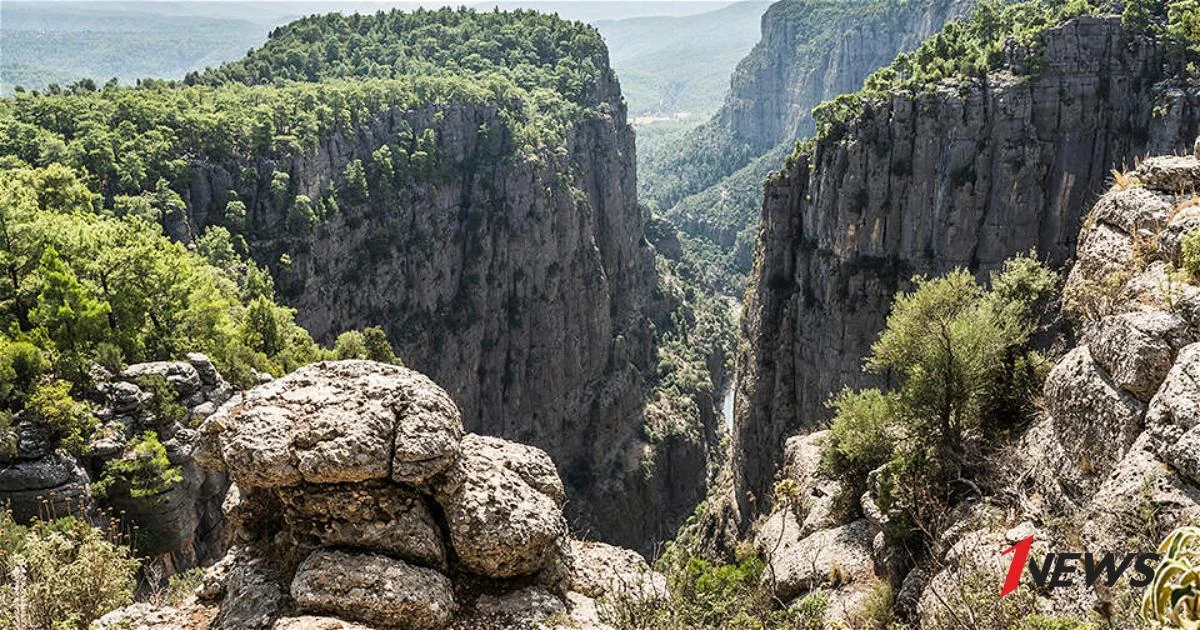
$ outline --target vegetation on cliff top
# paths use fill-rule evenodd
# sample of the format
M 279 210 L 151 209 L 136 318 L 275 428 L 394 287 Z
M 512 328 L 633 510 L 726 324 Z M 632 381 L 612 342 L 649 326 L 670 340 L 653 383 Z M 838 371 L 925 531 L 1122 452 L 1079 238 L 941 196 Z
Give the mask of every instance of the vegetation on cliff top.
M 96 86 L 90 79 L 44 93 L 21 93 L 0 102 L 0 353 L 0 388 L 5 424 L 31 400 L 47 400 L 46 408 L 60 411 L 59 436 L 80 451 L 90 430 L 66 409 L 88 389 L 93 362 L 117 370 L 123 363 L 181 357 L 185 352 L 206 352 L 232 381 L 249 384 L 254 370 L 278 374 L 326 356 L 395 359 L 390 347 L 376 330 L 344 337 L 333 352 L 322 349 L 294 322 L 294 312 L 278 304 L 271 275 L 251 261 L 245 235 L 274 231 L 247 202 L 263 201 L 287 209 L 285 227 L 299 233 L 338 208 L 334 187 L 315 200 L 298 194 L 286 171 L 275 170 L 276 160 L 313 151 L 321 139 L 337 134 L 352 136 L 382 111 L 478 105 L 497 108 L 506 127 L 495 134 L 498 146 L 529 147 L 554 140 L 568 123 L 601 107 L 600 81 L 609 70 L 603 42 L 593 28 L 530 11 L 507 13 L 443 9 L 344 16 L 339 14 L 309 17 L 276 30 L 267 44 L 240 61 L 190 76 L 183 82 L 146 81 L 137 87 Z M 410 147 L 382 145 L 367 161 L 352 161 L 341 181 L 348 204 L 412 179 L 438 175 L 437 138 L 431 129 L 410 129 Z M 183 193 L 193 183 L 197 165 L 223 164 L 252 191 L 269 181 L 262 200 L 242 199 L 232 190 L 225 212 L 187 247 L 166 238 L 172 225 L 193 233 Z M 286 272 L 287 255 L 278 264 Z
M 1200 52 L 1200 0 L 1131 0 L 1122 4 L 1104 0 L 1028 0 L 1011 4 L 1002 0 L 986 0 L 975 7 L 966 19 L 948 23 L 943 29 L 912 52 L 900 54 L 892 63 L 869 76 L 859 92 L 839 96 L 816 107 L 812 112 L 816 123 L 816 138 L 836 140 L 849 130 L 850 123 L 863 115 L 870 103 L 884 98 L 896 90 L 918 91 L 931 88 L 946 79 L 981 80 L 989 73 L 1004 68 L 1027 75 L 1040 72 L 1043 41 L 1045 33 L 1070 19 L 1083 15 L 1121 14 L 1125 25 L 1135 33 L 1156 38 L 1180 61 L 1194 61 Z M 796 152 L 807 152 L 811 146 L 801 143 Z M 1185 71 L 1194 73 L 1196 67 L 1192 66 Z M 1176 71 L 1185 70 L 1182 62 Z

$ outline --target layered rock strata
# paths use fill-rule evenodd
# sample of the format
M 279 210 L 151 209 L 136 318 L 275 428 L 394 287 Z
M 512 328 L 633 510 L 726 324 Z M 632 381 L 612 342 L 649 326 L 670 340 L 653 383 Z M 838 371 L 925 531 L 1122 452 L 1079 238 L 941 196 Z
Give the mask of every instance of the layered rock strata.
M 13 417 L 18 440 L 14 456 L 0 460 L 0 502 L 6 502 L 19 522 L 65 516 L 92 517 L 98 507 L 118 518 L 124 531 L 131 533 L 138 552 L 155 560 L 163 577 L 220 558 L 228 547 L 228 534 L 220 508 L 228 482 L 222 473 L 202 470 L 195 462 L 196 434 L 192 428 L 234 395 L 233 389 L 218 373 L 204 354 L 190 354 L 187 361 L 157 362 L 131 365 L 114 375 L 99 367 L 92 371 L 96 387 L 89 405 L 99 423 L 83 455 L 76 456 L 67 451 L 50 428 L 33 420 L 26 409 Z M 164 486 L 149 494 L 131 494 L 128 480 L 118 476 L 108 481 L 104 497 L 93 498 L 92 484 L 105 478 L 105 466 L 116 460 L 134 458 L 131 443 L 149 432 L 163 445 L 170 464 L 179 474 L 179 481 Z M 165 392 L 156 393 L 145 383 L 148 378 L 159 378 L 166 386 Z M 174 406 L 175 414 L 164 413 L 163 404 Z

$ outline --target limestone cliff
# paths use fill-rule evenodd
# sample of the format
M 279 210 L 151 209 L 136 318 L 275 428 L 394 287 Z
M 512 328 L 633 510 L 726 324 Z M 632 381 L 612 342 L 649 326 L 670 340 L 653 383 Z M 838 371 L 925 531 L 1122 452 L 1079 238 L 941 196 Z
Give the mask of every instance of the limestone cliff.
M 1040 413 L 1001 445 L 999 458 L 987 464 L 986 490 L 947 509 L 941 531 L 933 532 L 928 558 L 908 553 L 885 533 L 889 516 L 881 493 L 871 489 L 863 498 L 864 518 L 850 521 L 831 504 L 841 487 L 819 474 L 820 446 L 829 431 L 807 433 L 787 439 L 781 478 L 796 484 L 799 501 L 775 506 L 757 534 L 756 543 L 771 565 L 771 589 L 785 602 L 825 587 L 831 604 L 826 614 L 839 618 L 859 608 L 876 575 L 891 582 L 896 594 L 893 613 L 900 619 L 925 627 L 955 627 L 963 614 L 1004 581 L 1010 559 L 999 552 L 1032 535 L 1035 550 L 1149 552 L 1174 528 L 1194 524 L 1200 513 L 1200 452 L 1197 448 L 1200 417 L 1200 292 L 1194 276 L 1182 270 L 1181 238 L 1200 227 L 1200 155 L 1149 157 L 1097 201 L 1078 237 L 1078 254 L 1063 291 L 1062 309 L 1079 342 L 1062 351 L 1045 382 Z M 1074 588 L 1020 590 L 979 614 L 978 627 L 1016 627 L 1024 617 L 1037 613 L 1099 620 L 1116 627 L 1139 627 L 1143 591 L 1124 580 L 1088 589 L 1077 579 Z
M 123 531 L 128 531 L 137 553 L 149 559 L 159 578 L 218 560 L 229 546 L 229 532 L 220 508 L 229 484 L 223 472 L 202 470 L 195 461 L 196 433 L 192 428 L 235 394 L 205 355 L 192 353 L 186 361 L 135 364 L 114 375 L 99 367 L 93 370 L 95 385 L 90 401 L 99 423 L 84 453 L 72 454 L 42 423 L 30 421 L 26 410 L 14 417 L 19 448 L 11 458 L 0 458 L 0 503 L 7 504 L 17 522 L 25 522 L 32 518 L 91 517 L 97 507 L 118 521 Z M 128 476 L 112 470 L 114 462 L 139 459 L 133 444 L 145 434 L 152 434 L 179 477 L 174 483 L 133 493 Z M 165 387 L 156 391 L 152 379 L 158 379 Z
M 634 138 L 614 74 L 606 67 L 585 91 L 585 104 L 596 112 L 564 127 L 561 139 L 529 149 L 520 145 L 506 112 L 497 104 L 445 103 L 414 110 L 382 110 L 351 133 L 336 133 L 322 139 L 314 150 L 278 160 L 199 164 L 183 197 L 189 209 L 188 221 L 176 226 L 179 239 L 221 222 L 226 203 L 236 198 L 247 206 L 247 239 L 253 256 L 271 267 L 286 302 L 297 308 L 297 320 L 320 341 L 331 343 L 342 330 L 382 324 L 405 363 L 434 377 L 455 398 L 469 431 L 521 440 L 547 450 L 558 463 L 574 499 L 569 505 L 573 519 L 606 539 L 645 549 L 668 535 L 705 492 L 705 445 L 693 441 L 651 449 L 643 432 L 643 408 L 656 362 L 652 320 L 669 322 L 670 304 L 654 299 L 655 269 L 635 191 Z M 290 217 L 297 199 L 332 199 L 339 208 L 308 229 L 295 229 Z M 381 147 L 414 156 L 394 184 L 372 169 Z M 356 191 L 350 173 L 366 164 L 366 189 Z M 631 514 L 626 507 L 631 499 L 646 507 Z M 428 156 L 426 165 L 416 167 L 417 153 Z
M 859 89 L 867 76 L 939 30 L 945 22 L 962 15 L 973 3 L 968 0 L 813 2 L 806 0 L 781 0 L 770 7 L 761 19 L 761 40 L 736 69 L 723 106 L 708 122 L 691 132 L 676 146 L 668 146 L 648 156 L 643 174 L 642 195 L 659 206 L 686 234 L 705 238 L 732 255 L 732 266 L 742 274 L 748 271 L 763 177 L 778 166 L 778 157 L 789 152 L 796 139 L 810 136 L 815 128 L 810 111 L 821 102 Z
M 1178 87 L 1165 78 L 1172 75 L 1171 59 L 1153 40 L 1131 35 L 1117 18 L 1083 16 L 1045 32 L 1038 72 L 1024 71 L 1030 60 L 1011 50 L 1008 65 L 978 80 L 946 80 L 917 92 L 899 91 L 863 103 L 863 113 L 837 132 L 818 138 L 809 155 L 798 155 L 766 188 L 753 277 L 742 328 L 749 349 L 740 357 L 733 465 L 738 502 L 749 512 L 748 497 L 763 501 L 782 456 L 783 438 L 801 429 L 819 425 L 828 415 L 822 405 L 833 390 L 867 384 L 859 366 L 884 321 L 892 297 L 915 274 L 937 274 L 959 266 L 983 274 L 1013 254 L 1036 248 L 1040 257 L 1060 265 L 1073 255 L 1083 212 L 1102 189 L 1111 171 L 1147 152 L 1169 152 L 1190 144 L 1200 123 L 1200 96 L 1194 87 Z

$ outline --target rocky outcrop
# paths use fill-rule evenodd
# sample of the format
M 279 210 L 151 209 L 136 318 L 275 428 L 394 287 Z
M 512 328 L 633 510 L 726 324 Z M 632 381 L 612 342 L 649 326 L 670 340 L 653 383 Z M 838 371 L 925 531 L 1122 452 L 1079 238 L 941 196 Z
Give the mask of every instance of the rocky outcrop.
M 945 567 L 925 587 L 918 613 L 924 623 L 936 623 L 948 613 L 939 599 L 955 592 L 963 570 L 986 571 L 998 577 L 1008 568 L 997 552 L 1030 534 L 1042 542 L 1067 540 L 1080 549 L 1153 549 L 1170 529 L 1195 522 L 1200 515 L 1200 451 L 1192 447 L 1191 428 L 1200 424 L 1200 389 L 1195 378 L 1200 360 L 1200 287 L 1187 274 L 1175 271 L 1176 255 L 1160 237 L 1188 219 L 1187 209 L 1198 202 L 1191 192 L 1200 182 L 1200 158 L 1150 157 L 1098 201 L 1080 235 L 1079 256 L 1064 289 L 1064 309 L 1076 324 L 1080 343 L 1059 360 L 1044 385 L 1045 411 L 1010 451 L 1020 456 L 1013 494 L 1025 497 L 1019 512 L 996 519 L 998 512 L 981 505 L 950 528 L 942 547 L 950 550 L 940 560 Z M 1082 616 L 1110 605 L 1116 595 L 1101 589 L 1058 590 L 1037 608 Z M 1008 523 L 1012 530 L 998 529 L 996 523 Z
M 554 617 L 584 619 L 599 604 L 621 595 L 648 602 L 666 595 L 665 582 L 635 552 L 569 538 L 563 512 L 564 488 L 547 453 L 529 446 L 464 432 L 460 413 L 445 391 L 421 374 L 405 368 L 365 361 L 316 363 L 248 392 L 243 399 L 224 406 L 200 427 L 206 462 L 226 470 L 234 485 L 223 507 L 238 536 L 233 549 L 210 573 L 200 595 L 219 601 L 216 628 L 352 628 L 524 627 Z
M 656 280 L 652 249 L 644 239 L 642 211 L 637 203 L 634 138 L 615 76 L 604 68 L 580 98 L 597 113 L 563 125 L 562 139 L 527 148 L 498 104 L 450 102 L 411 110 L 392 109 L 375 113 L 350 132 L 337 132 L 320 140 L 313 150 L 285 158 L 198 164 L 184 197 L 190 217 L 175 236 L 185 240 L 209 225 L 226 225 L 225 204 L 235 198 L 246 205 L 245 235 L 254 258 L 271 268 L 283 298 L 297 309 L 297 321 L 319 341 L 330 344 L 344 330 L 381 324 L 404 362 L 440 382 L 461 410 L 467 431 L 519 440 L 546 450 L 558 464 L 574 499 L 568 506 L 573 521 L 612 541 L 649 546 L 671 532 L 704 493 L 704 477 L 671 468 L 678 459 L 705 461 L 699 444 L 649 450 L 643 436 L 642 408 L 656 360 L 650 321 L 662 319 L 652 293 Z M 370 171 L 377 150 L 414 151 L 418 138 L 431 166 L 413 170 L 395 186 L 368 176 L 367 191 L 356 193 L 344 173 L 356 161 Z M 288 223 L 295 199 L 336 199 L 336 209 L 309 228 Z M 630 513 L 622 508 L 631 498 L 654 509 Z M 675 496 L 666 487 L 686 477 L 686 487 Z
M 137 552 L 154 560 L 161 578 L 218 559 L 228 547 L 228 533 L 220 507 L 229 483 L 223 474 L 201 470 L 195 459 L 196 435 L 192 428 L 235 394 L 204 354 L 190 354 L 187 361 L 165 361 L 131 365 L 115 375 L 99 367 L 92 369 L 95 388 L 89 403 L 98 423 L 84 454 L 76 457 L 66 451 L 51 430 L 31 420 L 25 410 L 14 418 L 19 442 L 14 457 L 0 461 L 0 502 L 8 504 L 19 523 L 34 518 L 55 518 L 69 515 L 91 518 L 97 508 L 111 512 L 129 531 L 135 531 Z M 177 469 L 180 479 L 151 494 L 131 493 L 128 481 L 118 476 L 106 478 L 106 466 L 115 460 L 134 457 L 130 442 L 150 431 L 163 446 L 171 466 Z M 104 481 L 104 496 L 93 497 L 93 483 Z M 165 389 L 157 392 L 147 379 L 160 379 Z
M 1058 265 L 1074 255 L 1082 217 L 1112 170 L 1146 152 L 1171 152 L 1190 145 L 1200 123 L 1200 93 L 1171 83 L 1171 58 L 1152 40 L 1129 34 L 1117 18 L 1083 16 L 1047 31 L 1041 69 L 1037 75 L 1018 75 L 1010 68 L 994 72 L 984 80 L 948 80 L 916 92 L 902 91 L 864 102 L 865 112 L 840 133 L 818 139 L 811 156 L 799 156 L 766 189 L 752 285 L 742 325 L 749 349 L 740 357 L 733 453 L 736 498 L 747 517 L 753 513 L 749 500 L 767 501 L 769 485 L 781 461 L 784 437 L 828 418 L 824 403 L 836 389 L 871 384 L 860 365 L 884 322 L 893 294 L 908 287 L 913 274 L 939 274 L 960 266 L 984 276 L 1014 254 L 1036 248 L 1040 257 Z M 1104 228 L 1080 244 L 1080 258 L 1090 248 L 1110 248 L 1115 256 L 1132 250 L 1120 230 Z M 1112 393 L 1111 405 L 1136 415 L 1150 385 L 1136 382 L 1127 394 Z M 1148 350 L 1116 372 L 1162 361 L 1160 350 Z M 1139 176 L 1163 179 L 1175 176 L 1153 174 L 1148 163 Z M 1137 326 L 1123 328 L 1131 338 L 1144 333 Z M 1116 430 L 1122 444 L 1127 445 L 1129 433 Z
M 1151 157 L 1097 201 L 1080 235 L 1079 258 L 1066 281 L 1062 304 L 1078 343 L 1060 354 L 1045 381 L 1039 414 L 1000 446 L 1004 461 L 989 462 L 979 484 L 982 493 L 946 507 L 938 528 L 916 553 L 885 533 L 889 516 L 882 493 L 870 476 L 862 504 L 864 518 L 826 509 L 820 497 L 837 486 L 817 471 L 824 430 L 788 439 L 774 508 L 757 531 L 755 544 L 769 564 L 763 583 L 785 602 L 824 587 L 834 603 L 856 602 L 875 575 L 890 581 L 896 595 L 893 609 L 899 619 L 928 628 L 961 625 L 962 615 L 1003 583 L 1011 558 L 1002 552 L 1032 535 L 1035 558 L 1048 551 L 1153 550 L 1170 530 L 1200 518 L 1200 416 L 1200 284 L 1175 266 L 1180 261 L 1161 236 L 1176 229 L 1200 201 L 1191 191 L 1200 184 L 1200 158 Z M 1115 627 L 1132 627 L 1142 592 L 1123 581 L 1088 589 L 1077 579 L 1075 588 L 1024 589 L 985 615 L 989 622 L 1014 627 L 1023 616 L 1037 613 L 1090 618 L 1099 613 Z

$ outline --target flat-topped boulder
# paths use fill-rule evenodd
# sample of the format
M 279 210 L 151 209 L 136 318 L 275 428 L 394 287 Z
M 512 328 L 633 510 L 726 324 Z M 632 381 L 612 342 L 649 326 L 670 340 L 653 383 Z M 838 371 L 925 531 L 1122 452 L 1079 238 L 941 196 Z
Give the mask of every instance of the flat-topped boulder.
M 443 471 L 456 459 L 463 431 L 460 412 L 443 390 L 419 373 L 404 368 L 365 361 L 339 361 L 313 364 L 282 378 L 255 387 L 238 404 L 222 408 L 201 427 L 207 438 L 216 442 L 216 451 L 235 483 L 243 487 L 274 488 L 310 483 L 345 483 L 389 478 L 397 482 L 419 483 Z
M 417 630 L 442 627 L 448 624 L 456 608 L 451 580 L 435 570 L 413 566 L 388 556 L 320 550 L 313 553 L 299 567 L 291 584 L 291 596 L 303 611 L 332 613 L 348 619 L 384 626 Z

